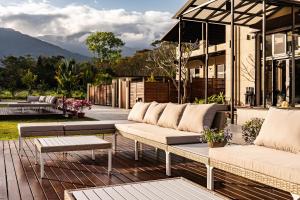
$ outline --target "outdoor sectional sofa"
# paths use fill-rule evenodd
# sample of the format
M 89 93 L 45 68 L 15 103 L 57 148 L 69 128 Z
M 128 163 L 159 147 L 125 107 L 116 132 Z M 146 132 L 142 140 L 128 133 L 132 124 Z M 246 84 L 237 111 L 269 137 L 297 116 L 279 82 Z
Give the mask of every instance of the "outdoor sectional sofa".
M 239 145 L 229 146 L 222 148 L 214 148 L 209 150 L 209 162 L 211 167 L 220 169 L 254 181 L 274 187 L 291 193 L 294 199 L 300 199 L 300 125 L 299 121 L 300 117 L 300 110 L 279 109 L 271 108 L 268 112 L 260 132 L 253 145 Z M 264 112 L 261 116 L 265 116 Z
M 169 177 L 171 174 L 171 155 L 167 148 L 172 145 L 186 144 L 201 143 L 202 139 L 202 132 L 205 127 L 212 128 L 210 127 L 222 129 L 225 125 L 225 111 L 229 108 L 225 105 L 212 104 L 200 105 L 186 104 L 180 105 L 171 103 L 165 104 L 160 104 L 155 102 L 149 103 L 145 103 L 137 102 L 129 114 L 128 119 L 129 120 L 136 123 L 124 124 L 117 124 L 115 125 L 117 133 L 125 137 L 135 141 L 135 160 L 138 160 L 139 144 L 146 144 L 165 151 L 166 157 L 166 173 Z

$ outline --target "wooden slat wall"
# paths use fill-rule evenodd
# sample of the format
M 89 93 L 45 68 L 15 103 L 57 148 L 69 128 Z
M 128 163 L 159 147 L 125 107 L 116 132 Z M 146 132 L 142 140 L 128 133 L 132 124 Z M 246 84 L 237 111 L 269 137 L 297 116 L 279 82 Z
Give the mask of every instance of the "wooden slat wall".
M 170 101 L 170 92 L 169 83 L 161 82 L 145 82 L 144 94 L 145 98 L 145 102 L 149 102 L 156 101 L 160 103 L 166 103 Z
M 112 103 L 112 85 L 107 85 L 103 84 L 105 85 L 91 86 L 89 88 L 88 95 L 90 100 L 92 104 L 99 105 L 110 106 Z
M 191 102 L 195 100 L 195 98 L 205 98 L 205 79 L 201 78 L 202 79 L 197 78 L 199 79 L 193 79 L 190 90 L 191 92 Z M 225 79 L 221 79 L 211 78 L 208 81 L 208 96 L 215 95 L 213 94 L 218 94 L 222 91 L 225 95 Z
M 133 107 L 136 102 L 137 99 L 140 98 L 141 98 L 143 102 L 144 100 L 146 103 L 145 99 L 145 95 L 144 97 L 145 93 L 145 87 L 144 82 L 140 81 L 142 82 L 131 82 L 130 85 L 130 107 Z

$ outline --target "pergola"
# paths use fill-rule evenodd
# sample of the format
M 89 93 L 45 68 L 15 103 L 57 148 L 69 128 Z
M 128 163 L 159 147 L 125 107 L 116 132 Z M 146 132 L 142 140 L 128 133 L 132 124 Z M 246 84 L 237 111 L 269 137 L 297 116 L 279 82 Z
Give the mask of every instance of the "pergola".
M 234 46 L 235 39 L 234 30 L 235 26 L 242 26 L 253 27 L 261 22 L 262 46 L 262 63 L 263 73 L 265 77 L 266 59 L 266 30 L 267 18 L 285 7 L 291 7 L 291 19 L 290 19 L 292 35 L 292 88 L 292 105 L 294 104 L 295 94 L 295 37 L 294 37 L 296 21 L 295 11 L 295 7 L 300 5 L 300 0 L 189 0 L 176 14 L 174 17 L 178 19 L 180 25 L 182 20 L 189 21 L 196 21 L 206 23 L 206 31 L 207 31 L 209 23 L 216 24 L 231 25 L 231 40 L 230 44 L 231 52 L 231 115 L 234 116 L 234 86 L 234 75 L 235 52 Z M 265 95 L 266 90 L 264 81 L 262 82 L 263 92 L 263 105 L 266 106 L 266 100 Z M 208 43 L 206 49 L 206 72 L 208 65 Z M 181 26 L 179 26 L 179 38 L 181 37 Z M 231 123 L 234 123 L 234 118 L 231 117 Z M 179 71 L 181 71 L 181 65 L 179 61 Z M 179 40 L 179 46 L 181 46 L 180 38 Z M 206 74 L 206 84 L 207 82 L 207 72 Z M 208 41 L 208 33 L 207 36 L 206 41 Z M 207 86 L 206 88 L 206 95 L 207 93 Z M 206 97 L 206 103 L 207 101 L 207 95 Z

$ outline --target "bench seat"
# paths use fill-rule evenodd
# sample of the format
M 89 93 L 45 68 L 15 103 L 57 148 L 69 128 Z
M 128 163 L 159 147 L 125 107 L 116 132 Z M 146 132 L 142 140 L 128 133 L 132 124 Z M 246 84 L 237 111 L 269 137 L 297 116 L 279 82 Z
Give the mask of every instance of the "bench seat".
M 143 123 L 133 123 L 131 124 L 116 124 L 115 126 L 118 131 L 122 133 L 122 132 L 140 137 L 157 142 L 168 145 L 182 144 L 195 143 L 199 143 L 201 138 L 201 134 L 197 133 L 181 131 L 173 129 L 160 127 L 156 125 L 154 125 Z
M 209 156 L 212 162 L 221 162 L 241 168 L 258 173 L 273 177 L 277 179 L 286 181 L 287 182 L 291 182 L 298 185 L 300 184 L 300 153 L 296 154 L 264 147 L 251 145 L 246 145 L 244 146 L 238 145 L 236 146 L 230 146 L 222 148 L 213 148 L 209 149 Z

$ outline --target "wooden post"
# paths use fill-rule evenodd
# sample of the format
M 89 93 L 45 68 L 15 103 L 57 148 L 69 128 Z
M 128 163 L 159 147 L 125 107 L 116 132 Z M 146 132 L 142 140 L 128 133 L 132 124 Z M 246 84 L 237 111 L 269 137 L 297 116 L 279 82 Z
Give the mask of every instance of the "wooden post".
M 182 65 L 181 61 L 182 57 L 181 42 L 183 41 L 181 41 L 182 37 L 181 39 L 182 36 L 181 34 L 182 24 L 182 16 L 180 16 L 179 21 L 179 37 L 178 48 L 179 52 L 178 67 L 178 104 L 182 103 L 181 102 L 181 87 L 182 71 Z
M 263 14 L 262 12 L 263 17 L 262 24 L 262 68 L 263 74 L 262 72 L 263 82 L 262 80 L 263 92 L 262 97 L 263 102 L 263 106 L 266 107 L 266 72 L 265 74 L 266 70 L 266 4 L 265 0 L 262 0 L 262 8 Z
M 208 43 L 209 45 L 208 40 L 208 24 L 206 21 L 205 26 L 206 24 L 205 29 L 205 104 L 208 104 L 208 67 L 209 69 L 208 65 L 209 57 L 208 53 L 209 50 Z
M 234 95 L 234 91 L 235 85 L 234 87 L 235 79 L 234 81 L 235 72 L 234 74 L 235 64 L 234 66 L 235 58 L 235 53 L 234 42 L 235 38 L 234 34 L 235 26 L 234 9 L 234 0 L 231 0 L 231 124 L 234 124 L 234 110 L 235 104 Z

